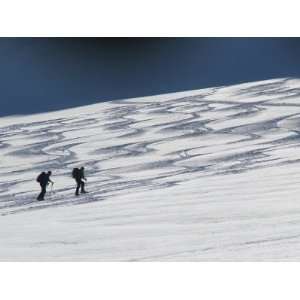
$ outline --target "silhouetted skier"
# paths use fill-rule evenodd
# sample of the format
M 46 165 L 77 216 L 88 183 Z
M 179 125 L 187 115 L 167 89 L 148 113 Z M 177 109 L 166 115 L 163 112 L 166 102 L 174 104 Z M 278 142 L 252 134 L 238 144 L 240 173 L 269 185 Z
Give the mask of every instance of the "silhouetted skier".
M 85 188 L 84 190 L 85 182 L 83 180 L 87 181 L 86 180 L 84 173 L 84 167 L 79 168 L 81 169 L 75 168 L 73 169 L 72 176 L 76 181 L 77 185 L 75 195 L 78 196 L 79 194 L 79 189 L 81 193 L 86 193 Z
M 51 173 L 52 175 L 51 171 L 46 172 L 48 173 L 42 172 L 37 178 L 37 182 L 39 182 L 41 187 L 41 191 L 38 197 L 37 196 L 37 200 L 44 200 L 44 197 L 46 193 L 46 188 L 50 181 L 51 182 L 53 186 L 54 182 L 50 179 Z

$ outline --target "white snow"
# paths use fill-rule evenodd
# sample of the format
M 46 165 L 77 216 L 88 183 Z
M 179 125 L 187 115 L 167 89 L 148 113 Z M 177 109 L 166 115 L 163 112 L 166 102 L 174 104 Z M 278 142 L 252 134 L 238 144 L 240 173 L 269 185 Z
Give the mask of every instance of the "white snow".
M 0 205 L 0 261 L 36 260 L 66 261 L 71 260 L 130 261 L 248 261 L 300 260 L 300 79 L 280 78 L 265 81 L 102 103 L 83 107 L 48 113 L 0 118 L 0 156 L 1 160 Z M 35 178 L 43 170 L 52 170 L 55 183 L 55 193 L 47 193 L 45 201 L 38 203 L 35 199 L 40 190 Z M 72 167 L 84 165 L 86 169 L 88 195 L 74 197 L 74 181 L 71 177 Z

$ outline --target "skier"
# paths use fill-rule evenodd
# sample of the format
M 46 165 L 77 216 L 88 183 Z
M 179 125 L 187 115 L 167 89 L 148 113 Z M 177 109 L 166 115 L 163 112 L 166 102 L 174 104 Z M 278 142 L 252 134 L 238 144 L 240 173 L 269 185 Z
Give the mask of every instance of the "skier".
M 50 179 L 50 177 L 52 173 L 51 171 L 46 172 L 48 173 L 42 172 L 37 178 L 37 182 L 39 182 L 41 187 L 41 191 L 38 197 L 37 198 L 38 201 L 44 200 L 44 197 L 46 193 L 46 188 L 49 183 L 50 182 L 53 186 L 54 182 Z
M 82 193 L 86 193 L 85 188 L 84 190 L 85 182 L 83 180 L 87 181 L 84 174 L 84 167 L 79 168 L 81 169 L 75 168 L 73 169 L 72 176 L 75 180 L 77 185 L 75 195 L 78 196 L 79 194 L 79 188 L 81 192 Z

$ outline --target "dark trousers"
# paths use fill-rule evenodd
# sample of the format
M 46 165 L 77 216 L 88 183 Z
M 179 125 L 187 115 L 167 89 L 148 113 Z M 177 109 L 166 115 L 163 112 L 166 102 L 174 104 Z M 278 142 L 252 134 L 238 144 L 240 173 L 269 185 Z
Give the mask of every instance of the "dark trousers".
M 85 184 L 84 181 L 83 181 L 80 179 L 76 179 L 77 186 L 76 189 L 76 193 L 74 194 L 79 195 L 79 188 L 81 191 L 81 193 L 85 193 L 85 189 L 84 188 Z
M 44 200 L 44 197 L 46 193 L 46 188 L 47 184 L 40 184 L 41 188 L 41 191 L 37 199 L 38 200 Z

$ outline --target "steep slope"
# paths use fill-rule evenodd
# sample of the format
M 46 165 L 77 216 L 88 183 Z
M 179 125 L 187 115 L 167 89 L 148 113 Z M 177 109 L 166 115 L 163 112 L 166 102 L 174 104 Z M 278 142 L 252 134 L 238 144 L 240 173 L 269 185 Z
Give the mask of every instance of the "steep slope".
M 1 188 L 0 193 L 0 260 L 175 260 L 296 260 L 300 258 L 300 207 L 298 183 L 300 179 L 300 80 L 286 78 L 149 97 L 109 102 L 45 114 L 4 118 L 0 119 Z M 35 179 L 41 170 L 52 170 L 55 188 L 42 203 L 35 200 L 39 190 Z M 74 182 L 70 175 L 73 167 L 82 165 L 86 167 L 88 194 L 75 198 L 74 193 Z

